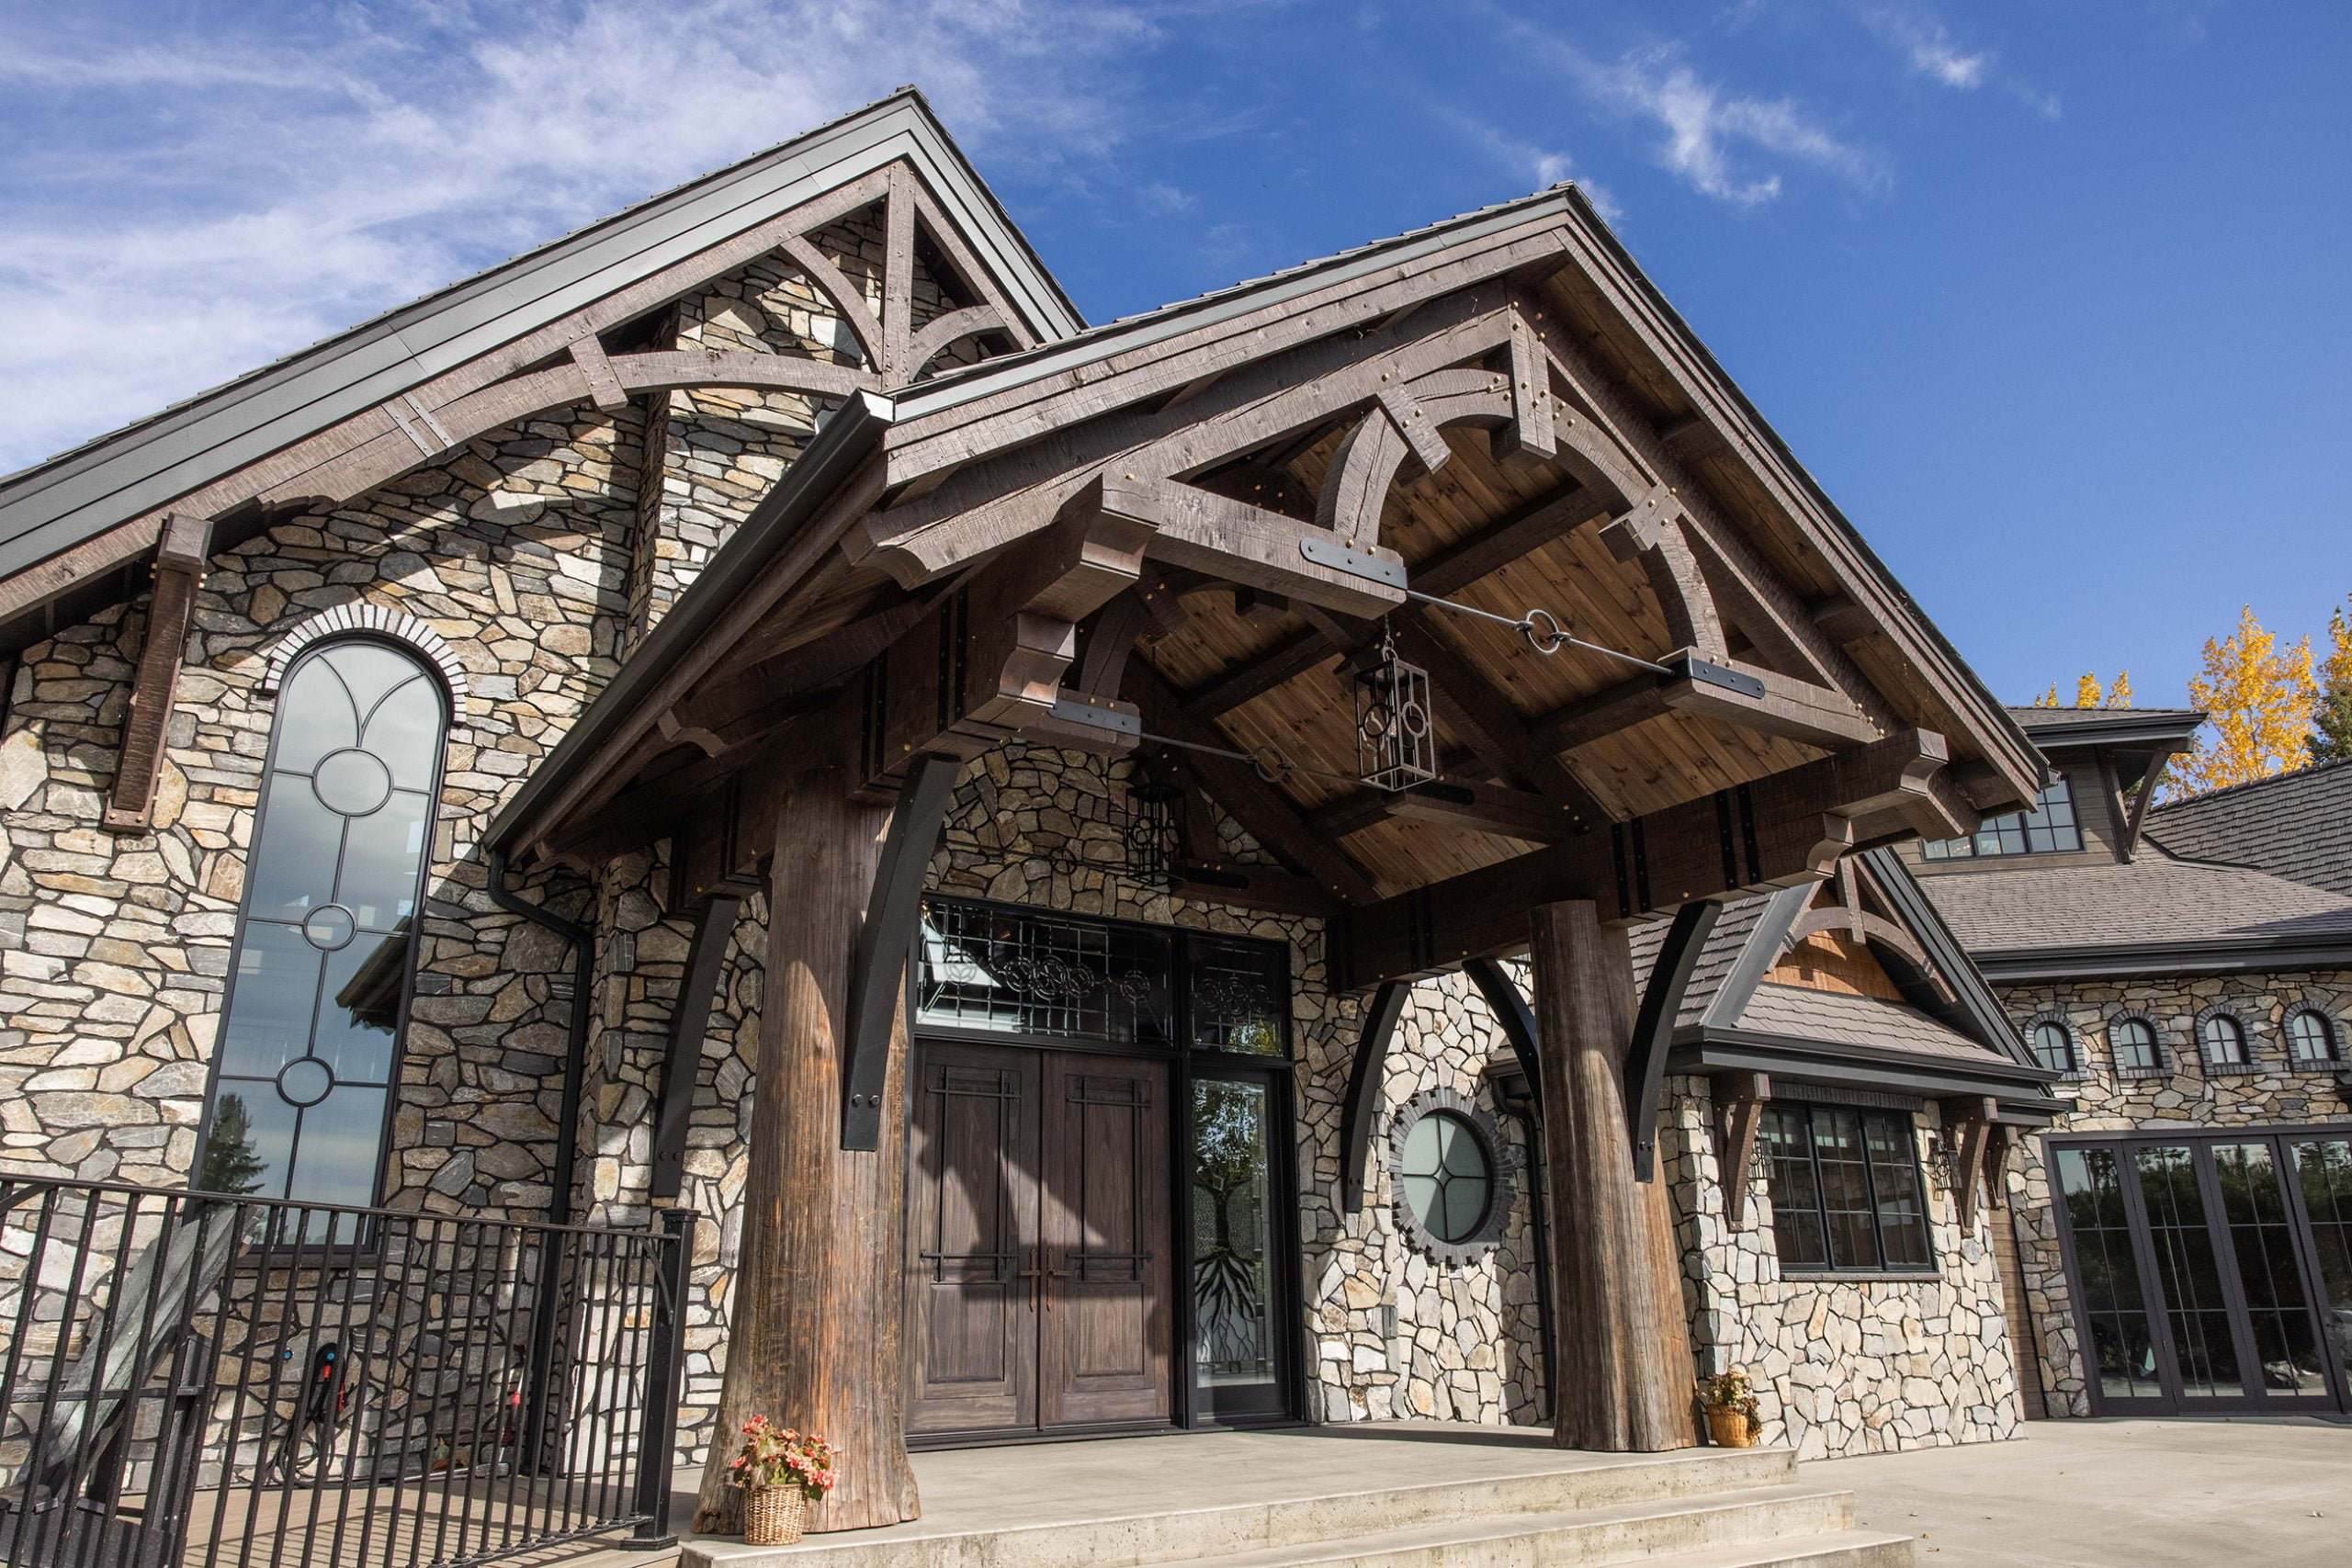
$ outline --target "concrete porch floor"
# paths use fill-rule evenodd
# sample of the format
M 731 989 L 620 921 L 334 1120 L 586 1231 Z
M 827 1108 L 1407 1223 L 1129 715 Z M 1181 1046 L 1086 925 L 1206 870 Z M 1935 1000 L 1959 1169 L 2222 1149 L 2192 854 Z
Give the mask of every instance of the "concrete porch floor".
M 2352 1562 L 2352 1426 L 2310 1418 L 2036 1420 L 2018 1440 L 1805 1463 L 1806 1479 L 1852 1492 L 1860 1525 L 1916 1536 L 1919 1564 L 1952 1568 L 2338 1568 Z

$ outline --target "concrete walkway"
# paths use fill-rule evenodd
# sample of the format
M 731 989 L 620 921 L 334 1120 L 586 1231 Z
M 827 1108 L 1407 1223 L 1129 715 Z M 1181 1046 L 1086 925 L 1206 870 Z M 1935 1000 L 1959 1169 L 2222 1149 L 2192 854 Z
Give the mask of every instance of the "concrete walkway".
M 1917 1535 L 1921 1568 L 2344 1568 L 2352 1562 L 2352 1426 L 2313 1420 L 2243 1418 L 2034 1421 L 2021 1440 L 1807 1463 L 1802 1469 L 1807 1482 L 1852 1491 L 1862 1526 Z

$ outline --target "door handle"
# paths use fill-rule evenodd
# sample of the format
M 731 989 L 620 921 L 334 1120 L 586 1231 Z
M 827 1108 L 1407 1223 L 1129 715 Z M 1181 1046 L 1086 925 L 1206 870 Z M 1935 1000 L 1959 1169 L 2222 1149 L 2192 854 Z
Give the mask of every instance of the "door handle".
M 1026 1248 L 1027 1266 L 1017 1272 L 1015 1277 L 1028 1281 L 1029 1304 L 1033 1313 L 1039 1311 L 1041 1289 L 1045 1271 L 1041 1265 L 1040 1248 L 1034 1244 Z

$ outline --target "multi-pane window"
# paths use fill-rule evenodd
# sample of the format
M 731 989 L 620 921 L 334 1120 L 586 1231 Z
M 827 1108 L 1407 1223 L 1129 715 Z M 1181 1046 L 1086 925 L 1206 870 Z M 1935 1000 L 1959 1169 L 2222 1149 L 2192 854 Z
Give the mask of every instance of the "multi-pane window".
M 1932 1272 L 1933 1261 L 1911 1119 L 1907 1113 L 1839 1106 L 1780 1104 L 1766 1112 L 1763 1133 L 1778 1252 L 1784 1271 Z
M 377 1197 L 389 1094 L 410 972 L 447 724 L 447 698 L 437 677 L 413 655 L 385 643 L 353 638 L 320 646 L 298 660 L 283 682 L 249 868 L 198 1183 L 203 1189 L 364 1206 Z
M 2222 1011 L 2207 1015 L 2199 1025 L 2199 1040 L 2207 1067 L 2223 1071 L 2245 1071 L 2252 1066 L 2245 1025 L 2234 1014 Z
M 2335 1021 L 2323 1012 L 2307 1008 L 2289 1014 L 2286 1020 L 2286 1031 L 2290 1058 L 2296 1065 L 2305 1066 L 2333 1066 L 2342 1060 Z
M 2153 1025 L 2146 1019 L 2126 1014 L 2112 1021 L 2108 1030 L 2109 1046 L 2118 1073 L 2122 1076 L 2154 1076 L 2163 1073 L 2164 1064 Z
M 2033 1023 L 2030 1031 L 2030 1043 L 2040 1065 L 2052 1071 L 2071 1075 L 2078 1069 L 2072 1033 L 2063 1023 L 2045 1018 Z
M 917 1020 L 926 1025 L 1164 1046 L 1172 1039 L 1173 942 L 1169 932 L 933 898 L 923 905 L 921 957 L 917 980 Z
M 1973 836 L 1924 842 L 1923 854 L 1929 860 L 1986 857 L 2081 850 L 2083 842 L 2067 781 L 2063 774 L 2041 792 L 2033 809 L 1986 819 Z

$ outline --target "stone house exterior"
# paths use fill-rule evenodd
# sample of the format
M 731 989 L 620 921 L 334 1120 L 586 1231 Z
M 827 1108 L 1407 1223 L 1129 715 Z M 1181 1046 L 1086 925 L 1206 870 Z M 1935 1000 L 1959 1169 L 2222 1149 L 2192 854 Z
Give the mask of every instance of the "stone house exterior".
M 2352 1080 L 2343 1038 L 2352 974 L 2352 772 L 2334 763 L 2152 807 L 2141 800 L 2166 758 L 2187 748 L 2202 716 L 2190 710 L 2017 709 L 2050 760 L 2053 778 L 2039 810 L 1960 843 L 1906 849 L 1926 887 L 2073 1105 L 2044 1136 L 2021 1145 L 2007 1174 L 2041 1390 L 2052 1416 L 2244 1409 L 2343 1411 L 2352 1274 L 2345 1254 L 2344 1167 L 2352 1151 Z
M 778 498 L 882 398 L 1087 339 L 1076 312 L 917 96 L 907 92 L 0 485 L 0 637 L 10 660 L 0 752 L 0 1166 L 10 1179 L 203 1190 L 463 1219 L 643 1230 L 672 1210 L 694 1215 L 676 1452 L 707 1458 L 744 1307 L 750 1172 L 775 930 L 794 893 L 714 834 L 497 838 L 569 782 L 548 759 L 597 741 L 601 714 L 654 680 L 791 528 Z M 1219 1260 L 1227 1297 L 1187 1296 L 1186 1422 L 1433 1418 L 1531 1426 L 1556 1413 L 1561 1227 L 1549 1214 L 1531 962 L 1408 965 L 1367 987 L 1360 919 L 1315 888 L 1314 855 L 1274 845 L 1213 745 L 1129 754 L 1022 733 L 960 761 L 927 859 L 911 992 L 915 1074 L 944 1098 L 996 1032 L 1069 1072 L 1107 1070 L 1109 959 L 1074 981 L 1071 953 L 1130 953 L 1125 1044 L 1180 1018 L 1202 1056 L 1170 1080 L 1199 1168 L 1211 1112 L 1228 1118 L 1239 1187 L 1177 1183 L 1179 1254 Z M 1931 750 L 1831 827 L 1829 857 L 1769 878 L 1748 782 L 1718 785 L 1728 888 L 1685 950 L 1677 923 L 1632 910 L 1629 986 L 1661 998 L 1651 1150 L 1695 1373 L 1752 1369 L 1766 1437 L 1811 1457 L 2013 1437 L 2022 1417 L 2017 1349 L 2030 1301 L 2048 1397 L 2066 1404 L 2066 1299 L 2029 1134 L 2054 1123 L 2053 1077 L 2003 1021 L 2030 994 L 2009 979 L 1998 1003 L 1917 885 L 1946 886 L 1904 838 L 1942 804 Z M 662 704 L 641 794 L 687 793 L 763 710 L 754 690 L 735 708 Z M 857 667 L 879 653 L 840 626 L 736 650 L 745 669 Z M 2229 1084 L 2263 1122 L 2301 1120 L 2334 1081 L 2299 1073 Z M 1172 593 L 1257 625 L 1289 602 L 1199 572 Z M 1544 842 L 1517 792 L 1473 769 L 1456 793 Z M 2310 999 L 2336 1016 L 2342 971 L 2265 991 L 2251 1018 Z M 1172 793 L 1181 866 L 1139 862 L 1136 843 Z M 1318 843 L 1374 841 L 1391 824 L 1324 816 Z M 1640 830 L 1633 761 L 1596 790 Z M 1813 754 L 1769 736 L 1737 755 L 1780 766 Z M 2017 1214 L 2028 1292 L 2014 1288 L 2003 1201 Z M 1750 606 L 1779 602 L 1745 556 Z M 2146 1002 L 2175 1029 L 2191 993 Z

